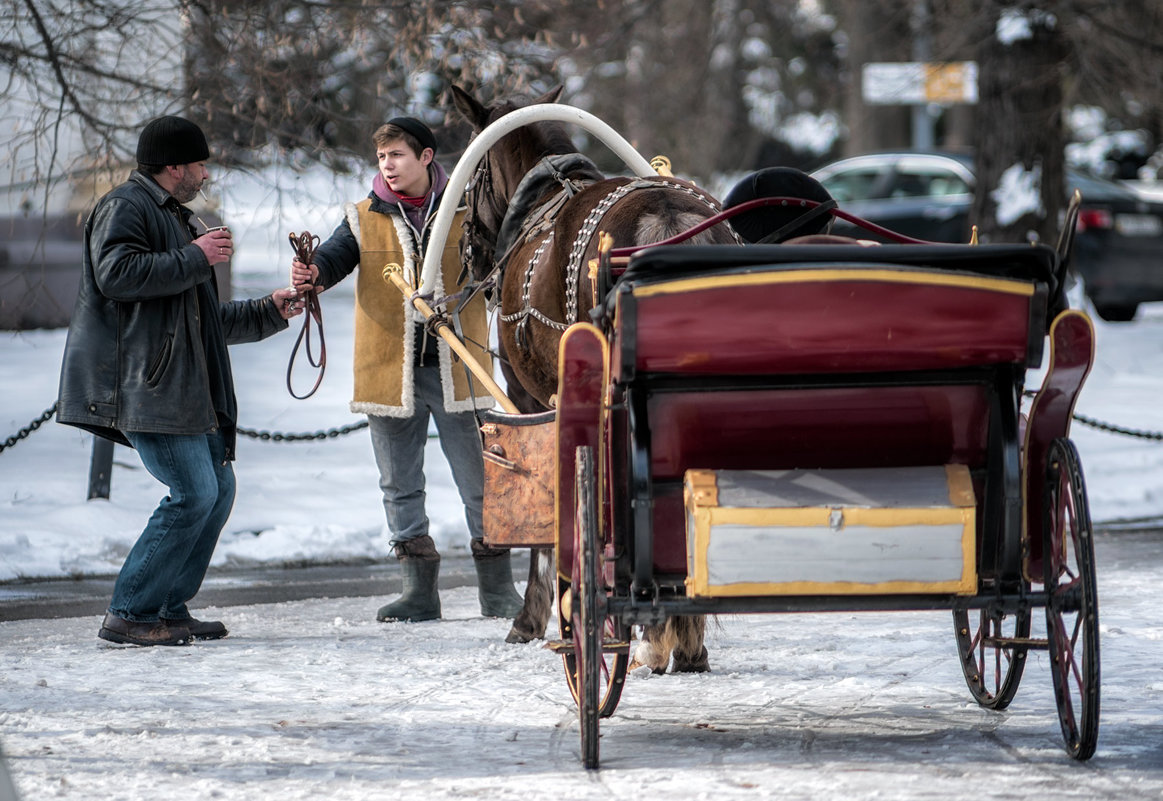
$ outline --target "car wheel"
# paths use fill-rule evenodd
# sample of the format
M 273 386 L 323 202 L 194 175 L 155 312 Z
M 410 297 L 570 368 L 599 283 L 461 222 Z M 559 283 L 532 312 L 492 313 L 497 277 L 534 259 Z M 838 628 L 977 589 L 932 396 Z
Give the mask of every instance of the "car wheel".
M 1110 322 L 1127 322 L 1133 320 L 1138 308 L 1138 303 L 1096 303 L 1094 305 L 1096 313 L 1104 320 Z

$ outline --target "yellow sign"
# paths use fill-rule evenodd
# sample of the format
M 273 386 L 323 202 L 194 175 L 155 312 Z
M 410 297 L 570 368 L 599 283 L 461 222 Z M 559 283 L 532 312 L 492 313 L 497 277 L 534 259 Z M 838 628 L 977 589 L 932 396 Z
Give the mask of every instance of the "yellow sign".
M 862 92 L 865 102 L 872 104 L 888 104 L 909 105 L 933 103 L 976 103 L 978 98 L 977 85 L 977 66 L 975 62 L 900 62 L 896 63 L 871 63 L 863 65 L 862 76 Z
M 976 63 L 972 62 L 958 62 L 960 63 L 925 64 L 925 97 L 927 101 L 941 103 L 974 103 L 977 99 Z

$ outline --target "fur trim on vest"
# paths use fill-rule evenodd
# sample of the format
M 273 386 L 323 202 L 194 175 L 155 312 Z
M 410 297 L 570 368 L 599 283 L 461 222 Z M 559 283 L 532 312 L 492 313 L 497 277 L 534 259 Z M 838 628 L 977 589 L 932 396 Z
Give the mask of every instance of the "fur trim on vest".
M 402 265 L 406 280 L 417 286 L 419 266 L 411 256 L 416 250 L 413 231 L 400 214 L 384 214 L 371 211 L 371 198 L 356 204 L 345 204 L 344 211 L 350 228 L 361 250 L 356 289 L 355 310 L 354 395 L 349 409 L 355 413 L 403 418 L 415 414 L 414 387 L 416 327 L 423 325 L 423 317 L 399 291 L 381 277 L 384 266 L 392 262 Z M 438 348 L 445 411 L 451 413 L 490 408 L 495 402 L 478 380 L 470 382 L 467 368 L 458 361 L 447 344 L 440 338 Z M 473 343 L 488 343 L 488 319 L 483 296 L 478 295 L 459 315 L 467 346 L 478 362 L 491 372 L 492 364 L 486 351 Z M 460 270 L 459 241 L 461 212 L 453 225 L 441 259 L 441 273 L 436 292 L 443 297 L 448 286 L 455 287 Z M 449 313 L 457 311 L 459 303 L 449 302 Z

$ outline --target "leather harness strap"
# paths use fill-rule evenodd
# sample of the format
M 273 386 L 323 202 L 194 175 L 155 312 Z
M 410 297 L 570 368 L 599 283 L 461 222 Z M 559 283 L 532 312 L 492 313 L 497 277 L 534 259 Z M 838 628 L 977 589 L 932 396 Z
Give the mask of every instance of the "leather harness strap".
M 313 395 L 322 383 L 326 365 L 326 347 L 323 329 L 321 308 L 316 288 L 312 287 L 303 292 L 305 307 L 304 321 L 291 353 L 286 374 L 286 385 L 291 396 L 297 399 L 306 399 Z M 304 341 L 307 358 L 311 366 L 318 369 L 318 374 L 312 388 L 305 395 L 297 395 L 293 388 L 291 378 L 295 361 L 299 347 Z M 319 237 L 305 231 L 301 234 L 289 233 L 289 240 L 298 260 L 305 265 L 313 264 L 315 250 L 320 241 Z M 313 320 L 317 328 L 320 348 L 318 361 L 312 354 L 310 329 Z
M 563 205 L 580 189 L 602 178 L 592 161 L 578 153 L 545 156 L 522 177 L 509 203 L 497 235 L 495 253 L 502 255 L 494 261 L 503 266 L 516 242 L 526 241 L 537 234 L 531 229 L 537 226 L 539 220 L 552 220 Z M 551 199 L 534 209 L 534 203 L 543 197 L 553 183 L 562 187 Z
M 662 188 L 686 193 L 701 201 L 713 214 L 720 211 L 716 201 L 688 185 L 664 178 L 647 179 L 639 178 L 624 183 L 607 194 L 589 213 L 578 230 L 571 248 L 564 278 L 566 293 L 566 321 L 560 322 L 551 320 L 532 305 L 530 291 L 534 271 L 540 264 L 544 253 L 552 238 L 552 229 L 535 251 L 526 267 L 522 294 L 523 308 L 511 314 L 500 316 L 503 322 L 518 324 L 515 335 L 518 344 L 528 343 L 526 329 L 530 318 L 536 319 L 543 324 L 556 330 L 563 331 L 578 317 L 578 288 L 582 258 L 605 215 L 625 196 L 637 190 Z M 535 232 L 531 232 L 520 241 L 529 241 L 535 236 Z M 547 219 L 551 228 L 553 217 Z

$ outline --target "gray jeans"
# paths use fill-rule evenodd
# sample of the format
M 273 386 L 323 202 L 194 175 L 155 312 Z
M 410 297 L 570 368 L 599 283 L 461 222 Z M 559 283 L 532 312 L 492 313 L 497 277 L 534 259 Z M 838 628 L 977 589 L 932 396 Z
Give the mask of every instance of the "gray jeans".
M 409 418 L 368 415 L 372 446 L 379 471 L 384 506 L 392 545 L 429 534 L 429 521 L 425 509 L 425 486 L 424 461 L 429 419 L 434 418 L 441 448 L 448 462 L 462 502 L 471 538 L 483 539 L 482 507 L 483 499 L 483 463 L 477 418 L 472 412 L 448 413 L 444 410 L 439 366 L 435 365 L 415 368 L 414 392 L 416 412 Z

